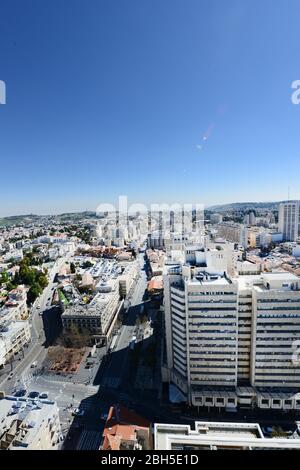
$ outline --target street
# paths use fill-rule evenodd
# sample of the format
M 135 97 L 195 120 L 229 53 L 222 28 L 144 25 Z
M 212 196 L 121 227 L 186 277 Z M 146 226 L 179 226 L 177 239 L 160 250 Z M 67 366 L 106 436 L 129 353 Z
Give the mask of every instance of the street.
M 51 300 L 56 284 L 54 281 L 55 277 L 61 266 L 65 262 L 66 258 L 60 258 L 54 265 L 52 269 L 49 273 L 49 283 L 39 298 L 34 303 L 31 309 L 29 320 L 31 328 L 31 341 L 26 349 L 24 347 L 24 358 L 20 361 L 14 361 L 13 365 L 13 376 L 11 380 L 6 380 L 11 368 L 6 367 L 3 374 L 0 377 L 0 390 L 10 393 L 19 385 L 24 381 L 28 380 L 36 370 L 39 370 L 47 354 L 45 339 L 43 319 L 41 313 L 44 315 L 47 310 L 51 308 Z M 34 369 L 30 367 L 33 363 L 37 363 Z

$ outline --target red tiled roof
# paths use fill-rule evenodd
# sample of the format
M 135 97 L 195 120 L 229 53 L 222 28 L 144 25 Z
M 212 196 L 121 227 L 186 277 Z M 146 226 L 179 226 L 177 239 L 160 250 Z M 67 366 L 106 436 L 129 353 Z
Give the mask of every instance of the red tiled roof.
M 140 428 L 150 428 L 151 423 L 142 417 L 120 405 L 110 407 L 103 434 L 104 439 L 102 446 L 102 450 L 119 450 L 122 440 L 129 441 L 134 441 L 136 431 Z

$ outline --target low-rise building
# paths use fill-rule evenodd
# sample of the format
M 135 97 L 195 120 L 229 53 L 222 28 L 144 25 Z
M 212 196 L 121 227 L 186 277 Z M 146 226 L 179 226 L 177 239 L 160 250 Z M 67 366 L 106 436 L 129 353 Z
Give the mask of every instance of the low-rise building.
M 194 430 L 190 425 L 164 424 L 156 423 L 154 426 L 154 450 L 161 450 L 183 451 L 192 450 L 257 450 L 296 449 L 300 449 L 300 439 L 274 438 L 265 438 L 259 425 L 260 424 L 248 423 L 212 422 L 200 422 L 196 421 Z
M 0 450 L 58 450 L 61 440 L 61 431 L 58 408 L 55 402 L 48 400 L 32 400 L 24 398 L 6 397 L 0 399 Z
M 74 326 L 78 328 L 82 331 L 87 331 L 95 343 L 101 343 L 106 344 L 112 334 L 114 325 L 116 321 L 122 305 L 119 298 L 119 288 L 118 283 L 115 283 L 113 290 L 109 284 L 98 286 L 98 292 L 90 304 L 76 303 L 78 304 L 69 305 L 62 314 L 62 321 L 65 334 L 68 335 Z
M 152 449 L 151 423 L 135 413 L 120 405 L 110 407 L 103 433 L 103 438 L 100 450 L 118 451 L 127 450 L 148 450 Z
M 8 299 L 5 305 L 9 308 L 13 308 L 16 310 L 16 314 L 17 318 L 22 319 L 26 319 L 28 318 L 27 295 L 27 290 L 28 290 L 24 285 L 20 285 L 8 293 Z
M 31 338 L 30 328 L 28 321 L 16 321 L 4 326 L 0 327 L 0 368 L 4 367 L 4 366 L 9 360 L 12 357 L 20 351 L 24 346 L 30 342 Z
M 133 261 L 125 264 L 123 263 L 121 266 L 123 270 L 121 275 L 119 277 L 119 282 L 120 294 L 122 298 L 125 298 L 128 294 L 134 285 L 136 281 L 137 277 L 139 273 L 139 265 L 137 261 Z
M 150 248 L 146 250 L 146 256 L 149 263 L 150 271 L 150 275 L 155 276 L 162 275 L 163 274 L 165 258 L 165 254 L 163 251 Z

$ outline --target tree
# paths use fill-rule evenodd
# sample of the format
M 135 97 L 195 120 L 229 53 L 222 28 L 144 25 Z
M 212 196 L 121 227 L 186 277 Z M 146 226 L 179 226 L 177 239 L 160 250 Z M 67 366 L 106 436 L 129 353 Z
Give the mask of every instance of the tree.
M 42 289 L 40 285 L 38 283 L 34 283 L 30 288 L 28 292 L 28 299 L 29 303 L 31 303 L 35 301 L 38 296 L 42 293 Z
M 71 261 L 70 267 L 71 273 L 74 274 L 76 273 L 76 267 L 74 263 L 72 262 Z
M 7 272 L 4 272 L 0 274 L 0 285 L 5 284 L 9 282 L 9 276 Z
M 37 282 L 43 290 L 48 284 L 48 281 L 47 276 L 43 273 L 39 273 L 37 276 Z
M 84 262 L 82 266 L 83 269 L 87 269 L 93 266 L 93 262 L 92 264 L 91 262 L 87 260 L 87 261 Z

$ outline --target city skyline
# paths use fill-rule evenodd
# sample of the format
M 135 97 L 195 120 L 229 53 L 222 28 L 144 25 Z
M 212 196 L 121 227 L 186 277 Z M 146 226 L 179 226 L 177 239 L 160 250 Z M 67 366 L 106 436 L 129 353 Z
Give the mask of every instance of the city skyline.
M 298 144 L 300 107 L 292 103 L 292 83 L 299 78 L 297 58 L 299 4 L 292 0 L 287 8 L 270 1 L 260 2 L 231 0 L 225 4 L 219 1 L 165 2 L 115 2 L 110 4 L 93 0 L 87 6 L 82 0 L 47 3 L 47 7 L 33 0 L 26 2 L 3 1 L 0 22 L 0 80 L 6 84 L 6 104 L 0 106 L 0 157 L 1 163 L 0 216 L 31 213 L 56 213 L 93 210 L 102 202 L 113 202 L 119 194 L 127 194 L 132 201 L 155 202 L 201 202 L 206 205 L 239 201 L 287 199 L 289 186 L 291 199 L 300 199 Z
M 34 212 L 14 213 L 0 214 L 0 218 L 22 217 L 29 216 L 52 217 L 68 214 L 80 214 L 85 212 L 99 214 L 101 213 L 97 210 L 99 206 L 95 208 L 86 208 L 82 210 L 77 210 L 49 212 L 40 212 L 38 211 Z M 297 199 L 285 199 L 278 201 L 269 200 L 255 201 L 234 201 L 219 203 L 208 205 L 203 205 L 204 210 L 211 210 L 217 212 L 220 206 L 220 213 L 224 212 L 223 206 L 247 205 L 251 206 L 257 204 L 265 205 L 271 204 L 278 205 L 283 203 L 300 201 Z M 128 216 L 140 212 L 144 214 L 148 212 L 158 212 L 153 208 L 151 211 L 151 203 L 148 204 L 140 202 L 132 201 L 132 203 L 128 200 Z M 165 207 L 161 212 L 168 212 L 174 210 L 175 205 L 179 205 L 177 209 L 175 207 L 175 212 L 180 212 L 186 206 L 187 213 L 191 205 L 194 206 L 193 202 L 177 202 L 168 203 L 162 202 L 153 203 L 153 207 L 156 206 L 160 209 L 160 205 Z M 117 197 L 114 201 L 108 202 L 107 201 L 103 204 L 112 204 L 115 208 L 115 210 L 107 211 L 113 213 L 118 211 L 118 201 Z M 138 204 L 145 207 L 144 211 L 139 210 L 135 211 L 131 210 L 131 207 L 135 207 Z M 255 206 L 249 210 L 256 211 Z M 239 210 L 236 206 L 235 210 Z M 182 209 L 179 208 L 180 205 Z

